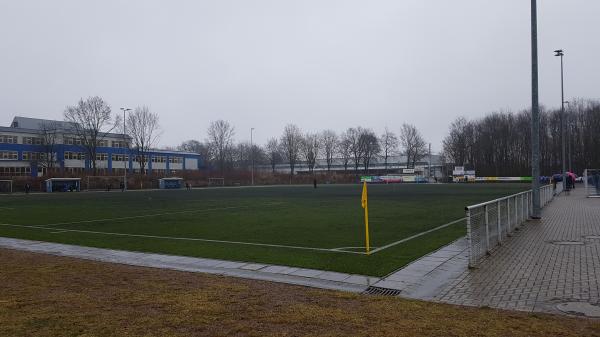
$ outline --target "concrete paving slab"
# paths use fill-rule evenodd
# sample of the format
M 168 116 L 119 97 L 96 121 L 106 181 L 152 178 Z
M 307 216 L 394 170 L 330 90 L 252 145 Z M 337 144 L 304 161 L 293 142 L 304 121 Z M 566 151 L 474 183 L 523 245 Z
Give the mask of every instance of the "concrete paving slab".
M 320 270 L 319 270 L 299 268 L 299 269 L 289 274 L 293 275 L 305 277 L 314 278 L 321 274 L 322 274 L 326 271 Z
M 241 269 L 248 270 L 259 270 L 268 266 L 269 265 L 263 264 L 248 263 L 240 267 Z
M 345 283 L 349 283 L 368 286 L 372 285 L 376 283 L 380 280 L 379 278 L 366 276 L 358 275 L 352 275 L 348 278 L 343 280 Z
M 216 268 L 235 269 L 240 268 L 245 265 L 247 264 L 242 262 L 225 261 L 215 265 Z
M 343 273 L 334 272 L 330 272 L 328 271 L 318 275 L 318 278 L 321 279 L 335 281 L 343 281 L 346 279 L 348 279 L 351 275 Z

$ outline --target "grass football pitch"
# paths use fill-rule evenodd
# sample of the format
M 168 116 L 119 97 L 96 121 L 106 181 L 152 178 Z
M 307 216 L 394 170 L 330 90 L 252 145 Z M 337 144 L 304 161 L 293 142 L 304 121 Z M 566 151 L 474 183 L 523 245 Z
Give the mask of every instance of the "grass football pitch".
M 363 210 L 360 202 L 362 185 L 322 185 L 315 189 L 310 186 L 286 186 L 196 189 L 192 190 L 109 192 L 83 192 L 0 196 L 0 236 L 127 250 L 287 265 L 377 276 L 383 276 L 416 259 L 464 235 L 466 230 L 464 221 L 456 221 L 464 217 L 464 206 L 505 196 L 526 189 L 529 185 L 513 184 L 408 184 L 404 185 L 368 185 L 371 245 L 375 252 L 369 255 L 364 254 L 365 243 Z M 405 239 L 454 221 L 458 222 L 409 240 Z

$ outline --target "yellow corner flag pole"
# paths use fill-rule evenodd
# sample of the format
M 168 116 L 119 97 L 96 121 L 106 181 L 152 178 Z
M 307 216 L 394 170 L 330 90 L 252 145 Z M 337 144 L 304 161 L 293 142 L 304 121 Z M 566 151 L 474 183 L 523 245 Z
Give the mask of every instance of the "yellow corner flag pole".
M 368 204 L 367 187 L 367 183 L 365 180 L 363 183 L 363 187 L 361 201 L 362 207 L 364 208 L 365 212 L 365 230 L 366 252 L 368 256 L 370 253 L 370 248 L 369 231 L 368 210 Z

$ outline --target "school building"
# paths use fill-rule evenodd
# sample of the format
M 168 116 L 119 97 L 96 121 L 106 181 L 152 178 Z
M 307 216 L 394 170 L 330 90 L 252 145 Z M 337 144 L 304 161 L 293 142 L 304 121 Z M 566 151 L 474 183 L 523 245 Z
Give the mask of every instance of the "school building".
M 79 137 L 73 132 L 74 128 L 72 123 L 67 122 L 21 117 L 15 117 L 9 127 L 0 127 L 0 177 L 11 177 L 22 176 L 43 177 L 50 169 L 67 174 L 91 174 L 91 163 Z M 201 158 L 199 154 L 190 152 L 159 150 L 152 150 L 145 153 L 139 153 L 131 147 L 131 138 L 126 135 L 115 133 L 104 133 L 97 142 L 96 155 L 97 175 L 123 175 L 126 168 L 128 173 L 139 173 L 141 155 L 146 158 L 146 172 L 161 176 L 175 175 L 179 172 L 187 170 L 199 170 L 201 163 Z

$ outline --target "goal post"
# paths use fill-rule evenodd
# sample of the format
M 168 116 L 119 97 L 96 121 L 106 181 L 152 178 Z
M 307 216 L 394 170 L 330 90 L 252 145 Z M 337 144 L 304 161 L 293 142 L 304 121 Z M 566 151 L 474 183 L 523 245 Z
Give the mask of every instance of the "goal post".
M 584 172 L 583 179 L 585 191 L 587 197 L 591 197 L 600 198 L 600 169 L 585 169 Z
M 0 194 L 9 194 L 13 192 L 13 181 L 8 179 L 1 179 L 0 182 Z
M 208 186 L 224 186 L 224 178 L 208 178 Z
M 85 180 L 86 184 L 86 190 L 91 191 L 98 191 L 105 190 L 120 189 L 122 184 L 124 183 L 124 176 L 87 176 Z

